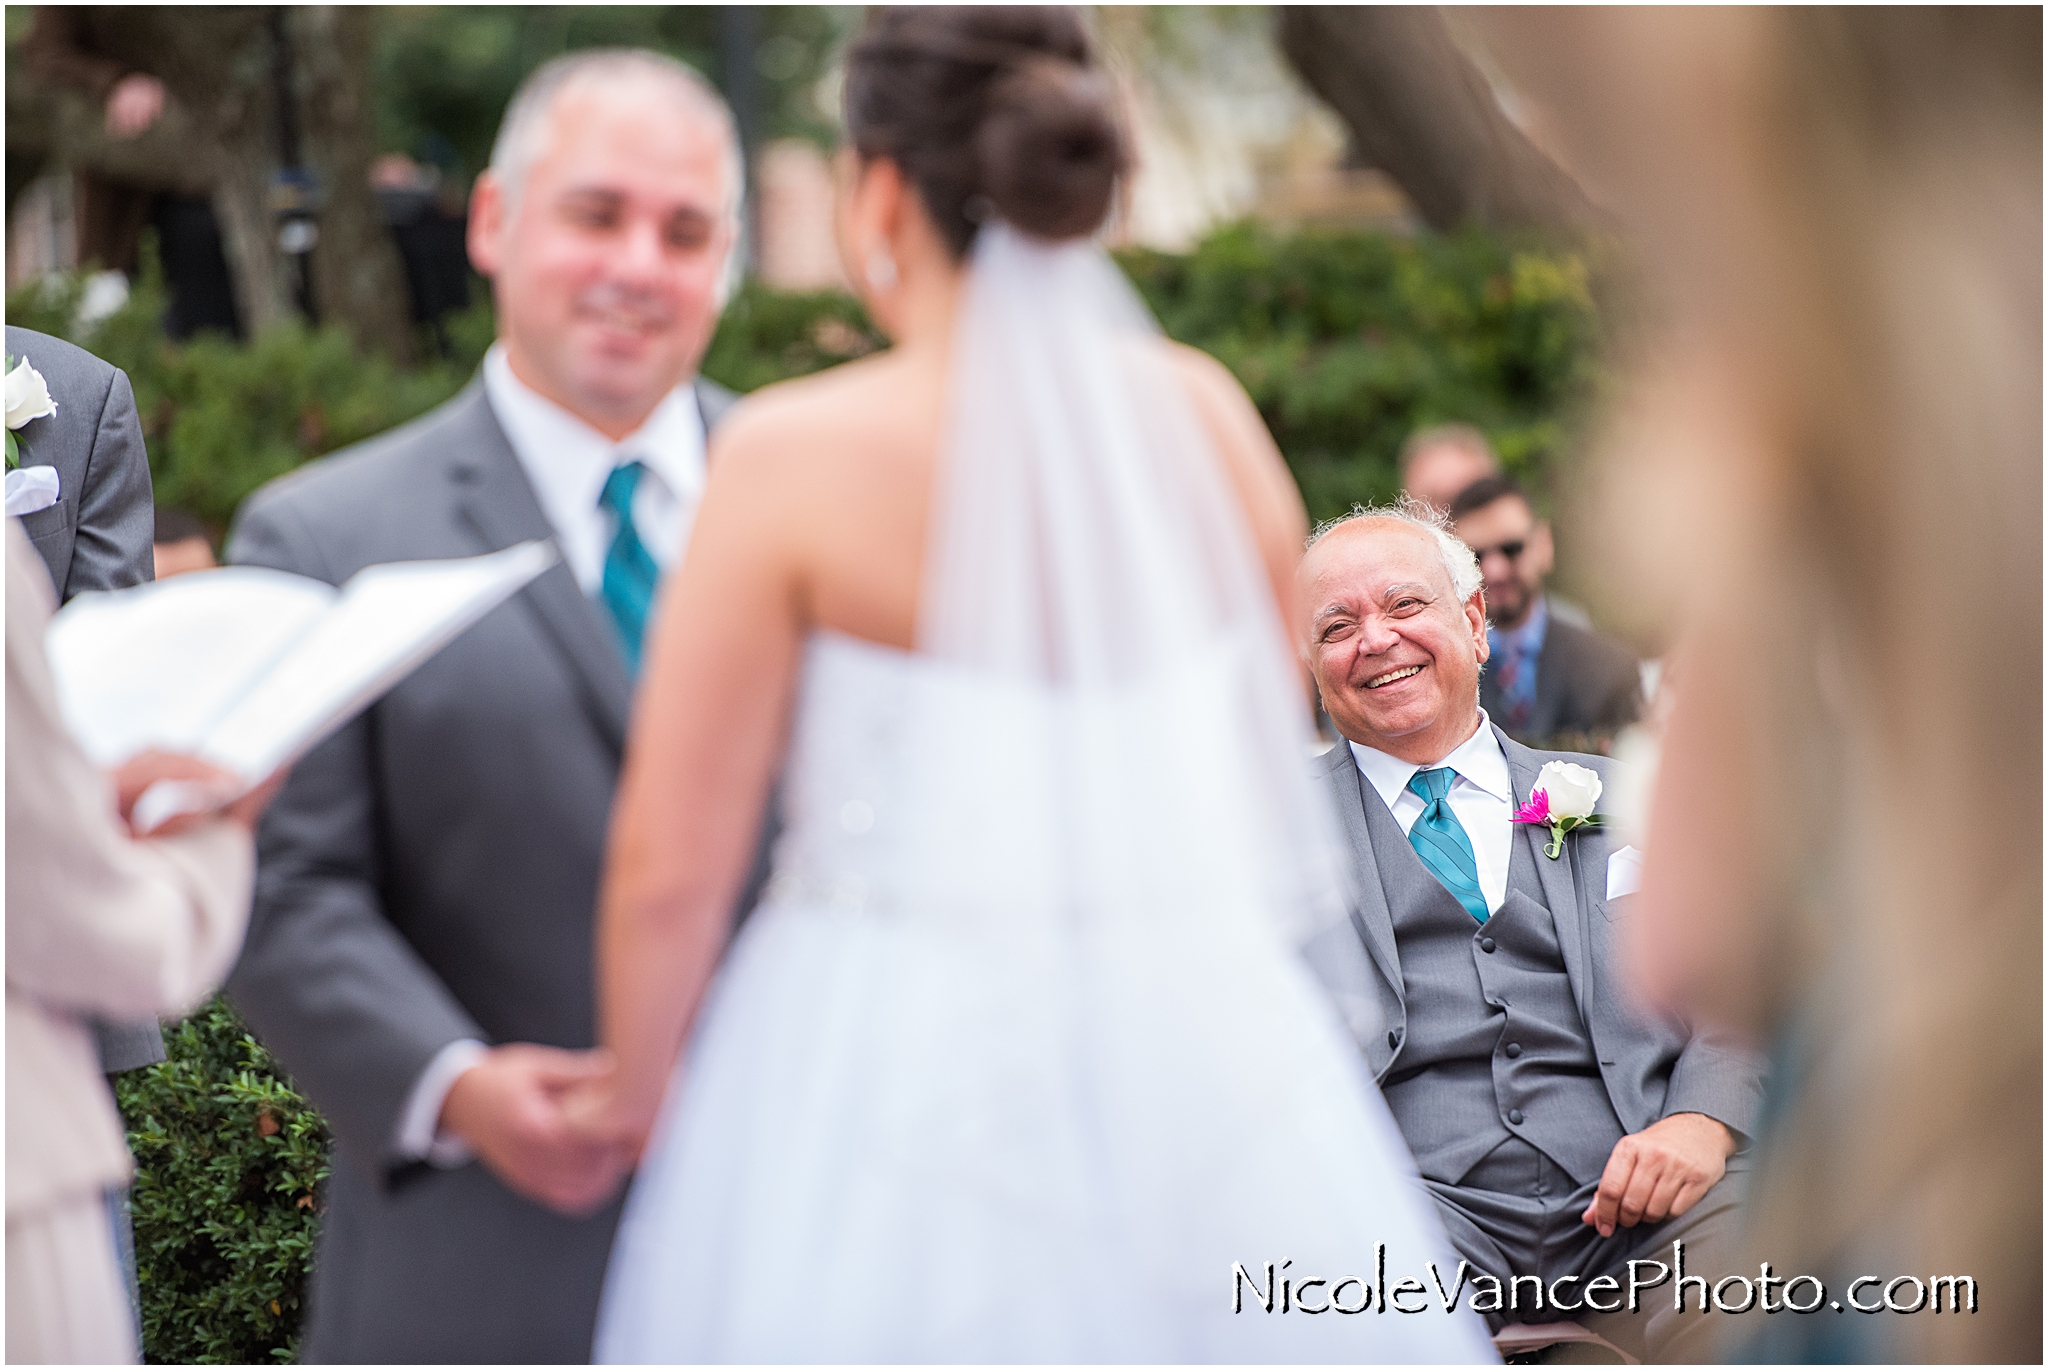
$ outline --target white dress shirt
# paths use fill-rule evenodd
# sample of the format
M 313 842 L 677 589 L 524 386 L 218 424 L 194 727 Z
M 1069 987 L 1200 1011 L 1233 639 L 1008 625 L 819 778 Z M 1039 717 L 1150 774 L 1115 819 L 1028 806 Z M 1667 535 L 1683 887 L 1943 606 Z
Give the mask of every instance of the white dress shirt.
M 1450 808 L 1466 832 L 1474 852 L 1478 882 L 1490 913 L 1497 912 L 1505 898 L 1512 845 L 1514 800 L 1508 763 L 1483 708 L 1474 733 L 1443 759 L 1427 767 L 1407 762 L 1354 742 L 1349 744 L 1359 770 L 1380 796 L 1406 834 L 1427 807 L 1423 798 L 1408 788 L 1409 781 L 1418 771 L 1448 766 L 1458 773 L 1446 796 Z
M 512 371 L 502 341 L 489 348 L 482 367 L 486 396 L 548 519 L 567 566 L 587 595 L 601 592 L 604 560 L 616 531 L 599 498 L 614 467 L 633 459 L 646 467 L 635 493 L 631 517 L 643 544 L 664 573 L 679 560 L 704 489 L 706 434 L 692 387 L 680 386 L 663 399 L 639 429 L 615 443 L 574 415 L 528 388 Z M 468 1038 L 445 1046 L 421 1073 L 402 1110 L 394 1143 L 399 1156 L 449 1167 L 466 1163 L 472 1154 L 460 1140 L 437 1129 L 442 1107 L 456 1080 L 486 1055 L 485 1044 Z
M 604 560 L 615 532 L 599 498 L 614 467 L 636 459 L 647 468 L 634 494 L 633 521 L 644 545 L 664 572 L 679 559 L 705 485 L 705 432 L 695 395 L 688 385 L 679 387 L 662 400 L 639 429 L 617 443 L 522 383 L 512 371 L 501 342 L 488 350 L 482 368 L 487 397 L 550 523 L 569 569 L 588 595 L 600 591 Z

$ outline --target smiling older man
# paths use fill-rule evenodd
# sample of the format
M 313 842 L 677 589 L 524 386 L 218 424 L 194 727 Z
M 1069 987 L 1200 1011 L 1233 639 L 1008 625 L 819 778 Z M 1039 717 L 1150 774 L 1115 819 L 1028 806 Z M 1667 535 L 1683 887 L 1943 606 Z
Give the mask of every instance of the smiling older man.
M 1490 1276 L 1565 1280 L 1566 1306 L 1529 1302 L 1488 1313 L 1493 1324 L 1553 1321 L 1612 1305 L 1603 1288 L 1584 1306 L 1573 1291 L 1637 1258 L 1670 1263 L 1673 1240 L 1687 1243 L 1687 1274 L 1720 1274 L 1747 1163 L 1733 1154 L 1753 1127 L 1761 1095 L 1761 1063 L 1751 1054 L 1636 1011 L 1618 981 L 1611 940 L 1632 905 L 1634 857 L 1601 825 L 1576 828 L 1550 854 L 1549 828 L 1514 822 L 1547 763 L 1566 762 L 1605 776 L 1611 763 L 1600 757 L 1530 752 L 1497 731 L 1479 705 L 1479 674 L 1488 652 L 1481 574 L 1472 554 L 1427 507 L 1411 501 L 1396 509 L 1364 510 L 1317 531 L 1298 573 L 1311 618 L 1305 653 L 1328 713 L 1344 740 L 1324 761 L 1358 876 L 1353 938 L 1321 944 L 1311 956 L 1343 1005 L 1459 1253 Z M 1670 1287 L 1644 1301 L 1640 1323 L 1604 1328 L 1659 1358 L 1700 1359 L 1714 1319 L 1674 1312 Z
M 562 58 L 538 70 L 514 98 L 471 204 L 470 257 L 492 281 L 500 335 L 474 385 L 426 418 L 281 479 L 249 500 L 229 545 L 230 558 L 341 582 L 369 563 L 487 553 L 532 538 L 554 538 L 564 560 L 301 762 L 260 835 L 258 891 L 247 949 L 229 987 L 233 999 L 333 1125 L 337 1138 L 304 1349 L 313 1360 L 517 1362 L 587 1360 L 625 1158 L 572 1135 L 557 1103 L 564 1087 L 594 1070 L 591 936 L 604 837 L 649 606 L 662 572 L 680 557 L 704 480 L 706 434 L 732 396 L 694 377 L 716 322 L 738 224 L 741 166 L 731 118 L 716 94 L 690 70 L 650 52 L 598 50 Z

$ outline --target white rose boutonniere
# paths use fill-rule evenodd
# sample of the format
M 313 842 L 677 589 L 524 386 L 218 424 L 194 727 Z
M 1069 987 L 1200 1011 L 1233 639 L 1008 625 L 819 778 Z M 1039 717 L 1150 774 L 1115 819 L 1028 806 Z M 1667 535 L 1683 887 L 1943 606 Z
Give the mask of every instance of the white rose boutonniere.
M 17 361 L 9 355 L 4 384 L 6 466 L 11 469 L 19 465 L 19 442 L 15 434 L 31 421 L 57 413 L 57 403 L 51 398 L 46 382 L 25 357 Z
M 1552 761 L 1541 767 L 1528 801 L 1513 814 L 1512 822 L 1547 825 L 1552 832 L 1544 854 L 1554 860 L 1560 856 L 1565 835 L 1581 827 L 1598 825 L 1604 820 L 1594 810 L 1603 790 L 1603 783 L 1598 774 L 1589 768 L 1568 762 Z

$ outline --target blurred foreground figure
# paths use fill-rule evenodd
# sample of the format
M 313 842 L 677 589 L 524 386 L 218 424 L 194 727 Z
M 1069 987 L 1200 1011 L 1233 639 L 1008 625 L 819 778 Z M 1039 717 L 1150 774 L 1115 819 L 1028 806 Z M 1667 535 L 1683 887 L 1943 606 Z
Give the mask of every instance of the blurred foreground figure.
M 95 1049 L 89 1014 L 140 1017 L 182 1010 L 201 998 L 224 975 L 239 943 L 248 910 L 253 864 L 250 826 L 267 790 L 230 812 L 161 838 L 131 841 L 116 809 L 117 796 L 129 805 L 152 778 L 206 775 L 199 763 L 151 755 L 125 766 L 113 785 L 80 751 L 60 721 L 41 638 L 55 606 L 47 577 L 18 521 L 6 525 L 7 989 L 6 1355 L 10 1362 L 134 1362 L 137 1338 L 103 1193 L 126 1182 L 134 1165 Z
M 1797 10 L 1501 12 L 1488 35 L 1590 185 L 1632 235 L 1662 335 L 1645 338 L 1610 451 L 1630 455 L 1608 473 L 1616 582 L 1639 592 L 1638 612 L 1676 615 L 1685 625 L 1631 967 L 1650 996 L 1773 1042 L 1778 1059 L 1750 1210 L 1752 1259 L 1826 1280 L 1833 1299 L 1860 1277 L 1900 1278 L 1893 1307 L 1912 1308 L 1916 1289 L 1955 1275 L 1974 1280 L 1975 1313 L 1775 1318 L 1724 1352 L 1761 1359 L 2038 1361 L 2041 1349 L 2041 14 L 2036 10 Z

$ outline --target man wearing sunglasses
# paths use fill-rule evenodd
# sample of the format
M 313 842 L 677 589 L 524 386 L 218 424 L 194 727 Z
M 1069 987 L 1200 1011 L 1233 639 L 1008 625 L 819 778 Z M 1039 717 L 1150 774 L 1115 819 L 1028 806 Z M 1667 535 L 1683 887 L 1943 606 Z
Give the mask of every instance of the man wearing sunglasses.
M 1636 719 L 1642 708 L 1640 673 L 1636 657 L 1618 642 L 1555 613 L 1543 589 L 1554 560 L 1554 548 L 1548 523 L 1538 519 L 1527 495 L 1511 477 L 1495 474 L 1471 483 L 1450 504 L 1455 534 L 1475 552 L 1483 575 L 1491 658 L 1481 680 L 1481 706 L 1511 737 L 1530 743 L 1567 733 L 1609 733 Z

